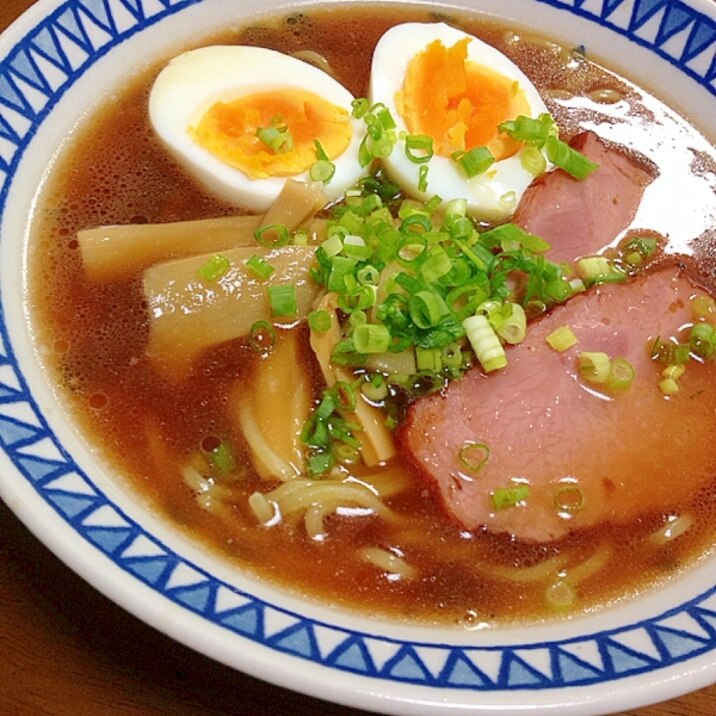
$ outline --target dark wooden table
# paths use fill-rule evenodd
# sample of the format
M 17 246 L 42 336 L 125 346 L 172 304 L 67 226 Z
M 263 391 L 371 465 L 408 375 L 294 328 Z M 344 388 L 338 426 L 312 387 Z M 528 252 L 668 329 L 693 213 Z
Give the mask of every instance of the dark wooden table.
M 330 705 L 256 680 L 207 659 L 150 628 L 95 591 L 62 564 L 0 502 L 0 715 L 25 716 L 164 714 L 183 716 L 193 714 L 264 714 L 300 716 L 307 714 L 357 716 L 362 711 Z M 716 685 L 672 701 L 626 713 L 633 716 L 713 716 L 716 712 Z M 30 4 L 32 0 L 0 0 L 0 29 L 5 27 Z

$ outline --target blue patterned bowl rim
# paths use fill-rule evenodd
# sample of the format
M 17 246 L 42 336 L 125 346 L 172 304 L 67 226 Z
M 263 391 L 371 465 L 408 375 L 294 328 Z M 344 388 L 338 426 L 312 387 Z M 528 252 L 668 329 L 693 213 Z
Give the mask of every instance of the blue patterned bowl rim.
M 579 703 L 595 697 L 585 687 L 623 688 L 633 676 L 648 675 L 665 679 L 682 670 L 709 670 L 693 687 L 716 679 L 716 584 L 691 599 L 643 621 L 562 639 L 475 646 L 381 636 L 379 627 L 369 632 L 306 616 L 231 585 L 173 549 L 115 504 L 76 463 L 54 434 L 29 389 L 8 334 L 3 303 L 0 327 L 0 445 L 17 473 L 0 479 L 0 490 L 10 505 L 14 480 L 22 478 L 74 533 L 80 545 L 101 552 L 123 573 L 184 612 L 218 627 L 227 635 L 294 661 L 299 669 L 309 663 L 323 668 L 322 676 L 337 672 L 350 675 L 348 691 L 335 695 L 336 700 L 351 701 L 350 694 L 383 689 L 393 704 L 366 697 L 365 706 L 391 710 L 417 699 L 428 709 L 451 703 L 482 711 L 510 704 L 542 703 L 537 692 L 546 692 L 552 705 L 560 703 L 572 714 Z M 4 211 L 9 189 L 28 146 L 42 124 L 67 91 L 95 62 L 136 34 L 205 0 L 40 0 L 48 12 L 29 14 L 22 32 L 10 30 L 0 58 L 0 214 Z M 657 54 L 711 96 L 716 95 L 716 10 L 708 1 L 648 0 L 531 0 L 581 17 Z M 277 675 L 274 681 L 312 692 L 314 688 Z M 250 659 L 239 666 L 251 672 Z

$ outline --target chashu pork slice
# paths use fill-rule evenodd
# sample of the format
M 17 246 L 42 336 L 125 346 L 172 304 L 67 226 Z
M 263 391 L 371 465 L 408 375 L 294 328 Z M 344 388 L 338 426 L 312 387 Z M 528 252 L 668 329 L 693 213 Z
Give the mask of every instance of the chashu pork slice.
M 597 253 L 613 243 L 631 224 L 636 214 L 644 192 L 653 177 L 626 155 L 608 146 L 593 132 L 585 132 L 575 137 L 570 145 L 599 165 L 598 169 L 583 180 L 574 179 L 561 169 L 556 169 L 535 180 L 525 192 L 515 214 L 513 221 L 522 228 L 545 239 L 552 246 L 545 256 L 556 263 L 573 261 L 580 257 Z
M 491 531 L 509 533 L 521 540 L 545 542 L 561 538 L 572 530 L 604 523 L 626 523 L 645 514 L 675 509 L 716 476 L 716 361 L 701 364 L 692 360 L 679 380 L 680 392 L 666 399 L 658 386 L 663 367 L 649 358 L 654 339 L 679 336 L 679 329 L 694 321 L 689 298 L 702 292 L 675 266 L 647 273 L 627 284 L 606 285 L 576 297 L 530 326 L 525 342 L 508 350 L 508 366 L 487 376 L 475 368 L 442 392 L 415 401 L 398 436 L 407 457 L 432 483 L 452 518 L 467 529 L 485 526 Z M 601 351 L 628 359 L 637 373 L 632 385 L 623 391 L 610 393 L 588 384 L 577 373 L 577 354 L 583 351 Z M 529 496 L 512 507 L 495 509 L 492 492 L 521 483 L 529 485 Z M 546 336 L 565 324 L 579 337 L 577 345 L 561 353 L 548 346 Z M 489 458 L 477 469 L 482 456 Z

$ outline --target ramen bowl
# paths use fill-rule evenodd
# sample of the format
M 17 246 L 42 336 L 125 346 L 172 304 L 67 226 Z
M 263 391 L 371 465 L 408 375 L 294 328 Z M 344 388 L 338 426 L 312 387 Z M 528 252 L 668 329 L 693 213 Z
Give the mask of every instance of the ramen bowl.
M 716 556 L 706 556 L 679 578 L 610 607 L 579 616 L 535 624 L 470 630 L 421 625 L 362 615 L 301 597 L 260 580 L 219 558 L 162 518 L 106 465 L 100 453 L 83 438 L 50 383 L 28 320 L 26 271 L 30 221 L 38 195 L 63 144 L 101 100 L 117 91 L 129 74 L 231 24 L 239 27 L 265 15 L 313 7 L 313 3 L 264 2 L 258 15 L 252 2 L 215 0 L 41 0 L 3 34 L 0 44 L 0 273 L 2 304 L 0 335 L 0 495 L 32 532 L 86 581 L 140 619 L 210 658 L 267 681 L 330 701 L 388 713 L 522 713 L 527 710 L 569 714 L 608 713 L 668 699 L 716 681 Z M 588 45 L 590 53 L 654 93 L 689 119 L 712 143 L 716 135 L 716 115 L 702 110 L 713 105 L 716 92 L 716 5 L 709 0 L 637 0 L 574 2 L 556 0 L 466 1 L 448 6 L 483 12 L 492 19 L 530 28 L 567 45 Z

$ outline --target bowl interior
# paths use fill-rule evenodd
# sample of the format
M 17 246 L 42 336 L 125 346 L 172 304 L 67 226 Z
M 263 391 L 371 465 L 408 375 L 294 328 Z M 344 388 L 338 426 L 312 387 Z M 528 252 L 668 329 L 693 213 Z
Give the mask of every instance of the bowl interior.
M 166 3 L 153 0 L 90 2 L 41 0 L 0 42 L 0 170 L 2 330 L 0 348 L 0 495 L 53 551 L 100 590 L 147 622 L 214 658 L 265 679 L 338 702 L 355 703 L 358 693 L 366 707 L 407 714 L 416 702 L 437 713 L 449 702 L 458 711 L 520 709 L 525 702 L 570 714 L 605 712 L 666 698 L 713 681 L 716 670 L 716 555 L 703 560 L 679 581 L 597 614 L 539 626 L 472 632 L 409 626 L 363 617 L 289 595 L 212 556 L 154 514 L 88 444 L 69 419 L 48 379 L 28 321 L 24 270 L 34 204 L 64 143 L 103 97 L 120 88 L 127 73 L 139 72 L 157 56 L 169 56 L 227 26 L 227 5 L 219 0 Z M 590 2 L 571 5 L 559 1 L 530 0 L 496 3 L 482 0 L 462 5 L 520 25 L 544 28 L 555 40 L 586 45 L 590 52 L 677 108 L 714 142 L 716 115 L 701 111 L 716 95 L 714 63 L 716 11 L 710 2 Z M 287 8 L 278 0 L 268 0 L 258 14 L 249 2 L 234 3 L 228 23 L 243 25 L 248 19 Z

